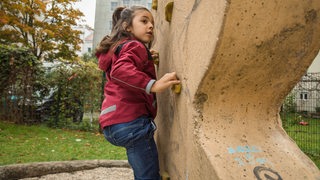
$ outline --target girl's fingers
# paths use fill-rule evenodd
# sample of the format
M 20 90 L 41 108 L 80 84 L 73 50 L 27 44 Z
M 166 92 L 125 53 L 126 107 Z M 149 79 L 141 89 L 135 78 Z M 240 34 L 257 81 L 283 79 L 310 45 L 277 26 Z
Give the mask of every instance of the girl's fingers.
M 158 58 L 159 56 L 159 52 L 154 50 L 150 50 L 150 52 L 153 58 Z
M 151 89 L 152 92 L 161 92 L 166 89 L 173 85 L 178 84 L 179 84 L 182 82 L 177 78 L 176 73 L 177 72 L 170 72 L 172 73 L 167 73 L 161 78 L 155 82 Z
M 178 80 L 177 75 L 176 77 L 176 72 L 172 72 L 171 74 L 170 72 L 171 79 L 174 80 Z

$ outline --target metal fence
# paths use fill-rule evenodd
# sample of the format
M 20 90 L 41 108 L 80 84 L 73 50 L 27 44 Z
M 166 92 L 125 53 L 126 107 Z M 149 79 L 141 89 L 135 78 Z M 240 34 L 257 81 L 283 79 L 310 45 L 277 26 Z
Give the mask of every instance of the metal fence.
M 316 158 L 320 158 L 320 73 L 308 73 L 302 77 L 300 81 L 286 98 L 282 106 L 281 115 L 283 126 L 286 131 L 289 135 L 306 154 L 312 156 Z

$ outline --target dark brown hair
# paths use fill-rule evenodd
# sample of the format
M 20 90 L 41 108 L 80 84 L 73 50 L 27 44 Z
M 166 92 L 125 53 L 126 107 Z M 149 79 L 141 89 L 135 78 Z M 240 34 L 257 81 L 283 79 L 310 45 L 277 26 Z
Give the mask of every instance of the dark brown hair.
M 107 53 L 111 48 L 115 46 L 122 40 L 127 38 L 131 38 L 133 37 L 131 33 L 127 31 L 127 27 L 132 26 L 132 21 L 134 17 L 136 11 L 140 10 L 144 10 L 150 12 L 147 8 L 140 6 L 133 6 L 129 8 L 120 7 L 116 8 L 113 14 L 112 19 L 112 25 L 113 25 L 111 34 L 104 37 L 101 41 L 99 45 L 96 50 L 96 54 Z

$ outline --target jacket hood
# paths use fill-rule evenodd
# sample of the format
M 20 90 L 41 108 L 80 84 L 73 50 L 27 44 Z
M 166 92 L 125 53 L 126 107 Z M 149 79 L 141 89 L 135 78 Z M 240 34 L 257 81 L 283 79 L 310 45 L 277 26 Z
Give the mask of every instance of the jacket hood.
M 112 62 L 113 52 L 108 51 L 110 52 L 106 53 L 98 54 L 96 55 L 98 59 L 98 65 L 101 70 L 106 71 L 111 67 Z

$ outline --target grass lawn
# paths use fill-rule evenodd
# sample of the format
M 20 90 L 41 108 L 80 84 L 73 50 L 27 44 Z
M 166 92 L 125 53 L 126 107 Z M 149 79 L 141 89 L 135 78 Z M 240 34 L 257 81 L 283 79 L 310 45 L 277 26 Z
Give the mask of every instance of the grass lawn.
M 124 148 L 117 147 L 112 145 L 105 140 L 102 134 L 72 130 L 53 129 L 43 126 L 27 126 L 8 123 L 0 121 L 0 165 L 35 162 L 59 161 L 72 160 L 82 160 L 103 159 L 122 160 L 127 159 Z M 300 147 L 314 162 L 320 168 L 319 148 L 316 144 L 319 142 L 318 125 L 314 133 L 307 135 L 300 135 L 301 133 L 308 132 L 314 132 L 313 120 L 309 120 L 310 126 L 301 126 L 294 123 L 287 127 L 286 129 L 288 133 L 297 143 Z M 312 142 L 307 143 L 313 145 L 309 148 L 305 149 L 305 144 L 307 141 L 305 137 L 311 138 Z M 297 130 L 297 126 L 302 129 Z M 313 153 L 306 153 L 311 151 Z
M 304 117 L 300 116 L 302 115 L 291 113 L 289 113 L 285 115 L 287 116 L 282 117 L 283 121 L 283 125 L 285 129 L 288 134 L 297 144 L 303 152 L 309 156 L 317 166 L 319 169 L 320 167 L 320 119 L 316 119 Z M 304 122 L 308 122 L 308 125 L 301 125 L 298 123 L 302 121 Z
M 27 126 L 8 123 L 0 121 L 0 165 L 35 162 L 75 160 L 82 160 L 105 159 L 120 160 L 127 159 L 124 148 L 117 147 L 112 145 L 105 140 L 102 134 L 97 133 L 77 131 L 72 130 L 53 129 L 43 126 Z

